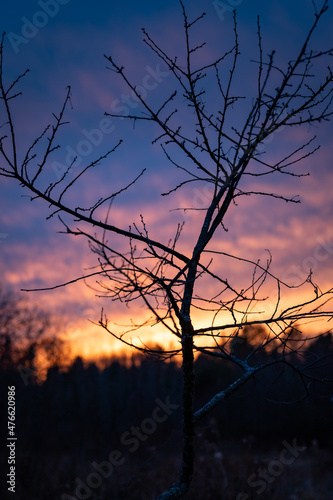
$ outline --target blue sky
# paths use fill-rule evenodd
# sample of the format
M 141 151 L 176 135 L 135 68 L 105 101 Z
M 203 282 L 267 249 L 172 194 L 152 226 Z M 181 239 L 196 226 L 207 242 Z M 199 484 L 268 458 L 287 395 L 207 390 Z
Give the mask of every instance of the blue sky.
M 97 174 L 91 175 L 74 195 L 87 201 L 111 190 L 116 190 L 132 179 L 144 168 L 148 170 L 138 186 L 123 196 L 115 207 L 114 216 L 126 226 L 138 220 L 138 214 L 144 213 L 155 234 L 167 237 L 181 215 L 180 211 L 169 214 L 168 209 L 186 205 L 186 201 L 197 199 L 201 193 L 186 191 L 183 199 L 175 197 L 165 210 L 160 193 L 173 186 L 178 174 L 170 168 L 157 145 L 151 146 L 155 131 L 147 126 L 114 119 L 106 125 L 103 114 L 121 101 L 124 105 L 128 91 L 114 73 L 107 70 L 103 54 L 115 56 L 139 86 L 148 74 L 157 70 L 158 62 L 151 51 L 142 44 L 141 28 L 145 27 L 155 40 L 172 53 L 182 52 L 184 45 L 183 23 L 179 1 L 163 2 L 81 2 L 74 0 L 27 2 L 14 0 L 3 8 L 0 23 L 0 29 L 7 32 L 5 51 L 7 80 L 29 68 L 30 72 L 20 85 L 24 95 L 14 104 L 13 111 L 21 153 L 49 121 L 52 114 L 60 109 L 66 93 L 66 86 L 71 84 L 73 109 L 68 109 L 67 118 L 72 123 L 61 134 L 62 150 L 57 153 L 57 165 L 65 164 L 68 152 L 82 152 L 82 163 L 102 154 L 123 138 L 124 143 Z M 249 200 L 231 213 L 227 220 L 229 231 L 224 243 L 226 249 L 241 248 L 251 257 L 262 256 L 266 247 L 271 249 L 276 269 L 281 272 L 297 267 L 305 270 L 311 262 L 324 286 L 332 282 L 332 254 L 329 250 L 332 237 L 332 123 L 322 125 L 317 131 L 322 147 L 317 156 L 304 162 L 304 171 L 310 171 L 312 177 L 296 180 L 284 177 L 274 185 L 284 192 L 301 195 L 302 204 L 291 206 L 275 200 Z M 38 201 L 31 202 L 22 188 L 10 179 L 0 180 L 0 269 L 3 284 L 16 290 L 38 286 L 49 286 L 81 274 L 84 267 L 93 264 L 93 259 L 84 241 L 78 242 L 56 232 L 62 227 L 56 220 L 46 221 L 47 207 Z M 257 58 L 256 19 L 259 13 L 261 21 L 264 53 L 277 49 L 277 61 L 283 64 L 299 49 L 313 18 L 312 0 L 294 1 L 231 0 L 216 2 L 194 0 L 185 3 L 190 17 L 205 11 L 207 15 L 195 32 L 199 42 L 208 41 L 202 57 L 213 58 L 232 44 L 232 7 L 237 9 L 241 60 L 236 86 L 248 95 L 255 89 L 256 81 L 252 59 Z M 84 285 L 30 296 L 32 301 L 43 302 L 49 307 L 70 310 L 81 317 L 85 307 L 91 314 L 91 304 L 98 304 Z M 332 40 L 333 5 L 331 5 L 313 41 L 315 47 L 328 48 Z M 172 89 L 171 76 L 155 77 L 157 84 L 147 97 L 155 104 Z M 270 152 L 273 157 L 302 137 L 283 133 L 271 141 Z M 320 261 L 314 257 L 317 246 L 327 246 L 327 258 Z M 184 244 L 190 244 L 193 219 L 188 221 Z M 49 164 L 48 179 L 54 179 L 58 168 Z M 242 108 L 237 108 L 234 116 L 235 124 L 243 118 Z M 82 141 L 98 142 L 85 151 Z M 317 67 L 317 76 L 326 68 Z

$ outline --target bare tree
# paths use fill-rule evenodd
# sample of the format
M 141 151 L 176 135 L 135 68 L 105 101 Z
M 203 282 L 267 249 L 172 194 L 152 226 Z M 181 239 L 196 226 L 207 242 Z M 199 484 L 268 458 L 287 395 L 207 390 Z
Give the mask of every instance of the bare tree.
M 1 368 L 18 369 L 24 383 L 40 380 L 46 376 L 47 368 L 54 366 L 62 366 L 65 362 L 69 363 L 69 347 L 60 335 L 65 331 L 64 323 L 57 317 L 53 317 L 41 309 L 23 301 L 22 296 L 16 295 L 12 292 L 6 291 L 0 286 L 0 362 Z
M 333 75 L 329 65 L 323 78 L 314 78 L 318 61 L 322 64 L 332 56 L 331 49 L 315 51 L 311 48 L 312 37 L 329 5 L 325 0 L 315 14 L 313 23 L 299 52 L 283 68 L 276 64 L 274 51 L 265 58 L 258 17 L 257 86 L 256 94 L 244 97 L 236 94 L 234 88 L 240 55 L 236 15 L 234 11 L 234 37 L 229 50 L 215 60 L 203 63 L 197 56 L 206 44 L 192 42 L 192 27 L 203 20 L 205 13 L 190 22 L 181 0 L 185 34 L 184 54 L 170 55 L 143 29 L 144 41 L 174 78 L 174 90 L 160 99 L 159 105 L 152 105 L 127 75 L 125 68 L 109 55 L 105 56 L 110 69 L 122 80 L 141 105 L 141 111 L 124 116 L 127 120 L 151 122 L 161 130 L 153 142 L 159 143 L 166 158 L 182 175 L 181 180 L 162 196 L 168 196 L 190 184 L 210 188 L 206 207 L 188 206 L 185 211 L 196 211 L 196 226 L 179 223 L 175 228 L 174 237 L 154 239 L 142 216 L 129 229 L 113 222 L 112 207 L 114 200 L 140 180 L 145 171 L 140 172 L 128 185 L 97 200 L 89 207 L 75 206 L 70 197 L 71 190 L 87 171 L 96 167 L 117 150 L 121 142 L 92 162 L 76 171 L 75 158 L 57 181 L 49 182 L 47 175 L 48 165 L 59 145 L 57 139 L 59 131 L 66 123 L 66 109 L 70 103 L 71 91 L 69 87 L 62 108 L 54 118 L 54 122 L 43 130 L 20 161 L 11 108 L 12 101 L 20 95 L 16 90 L 26 72 L 10 84 L 5 84 L 3 40 L 1 46 L 0 89 L 6 120 L 1 129 L 0 149 L 2 156 L 1 175 L 14 179 L 31 192 L 31 199 L 43 199 L 52 209 L 49 218 L 57 214 L 68 234 L 86 237 L 98 260 L 97 270 L 59 286 L 96 276 L 100 287 L 100 294 L 129 304 L 139 300 L 152 316 L 143 324 L 133 324 L 129 331 L 115 332 L 103 308 L 99 323 L 106 331 L 127 345 L 149 355 L 165 358 L 181 353 L 183 365 L 183 455 L 179 479 L 158 499 L 181 498 L 189 489 L 193 474 L 195 428 L 198 421 L 260 371 L 273 365 L 289 365 L 298 373 L 306 391 L 308 382 L 315 378 L 314 370 L 317 360 L 300 365 L 292 363 L 296 350 L 300 356 L 304 345 L 310 337 L 299 338 L 303 323 L 314 319 L 329 320 L 333 314 L 327 305 L 332 296 L 333 289 L 322 291 L 314 281 L 311 270 L 303 283 L 291 285 L 271 272 L 271 257 L 269 253 L 265 263 L 250 260 L 243 255 L 224 252 L 217 245 L 225 228 L 225 215 L 240 197 L 256 195 L 278 198 L 282 202 L 299 203 L 298 198 L 254 187 L 247 181 L 254 178 L 258 187 L 262 178 L 284 176 L 303 177 L 295 167 L 316 152 L 319 146 L 314 136 L 273 162 L 265 154 L 269 138 L 283 128 L 308 127 L 330 119 L 332 112 Z M 194 352 L 237 364 L 243 374 L 227 388 L 217 393 L 200 408 L 194 411 Z M 179 348 L 166 350 L 134 343 L 127 334 L 157 323 L 178 338 Z M 282 298 L 286 289 L 310 285 L 314 293 L 307 302 L 284 305 Z M 256 324 L 268 328 L 256 340 L 245 357 L 237 356 L 236 346 Z M 250 267 L 242 288 L 237 287 L 227 275 L 229 259 Z M 281 344 L 279 357 L 263 364 L 259 353 L 277 343 Z M 180 239 L 186 230 L 196 239 L 191 251 L 181 250 Z M 206 326 L 197 328 L 193 319 L 193 311 L 200 311 L 207 319 Z M 233 119 L 235 105 L 243 106 L 243 123 L 236 123 Z M 273 308 L 266 307 L 267 282 L 276 299 Z M 211 100 L 205 90 L 208 81 L 214 84 L 217 98 Z M 119 119 L 117 113 L 105 114 Z M 129 246 L 124 253 L 124 239 Z M 188 109 L 192 122 L 188 122 Z

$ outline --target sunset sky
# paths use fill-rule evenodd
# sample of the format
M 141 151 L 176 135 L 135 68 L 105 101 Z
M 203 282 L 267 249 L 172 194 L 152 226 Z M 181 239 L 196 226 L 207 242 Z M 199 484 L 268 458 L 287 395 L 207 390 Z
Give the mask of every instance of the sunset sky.
M 104 113 L 130 104 L 137 111 L 122 81 L 108 69 L 104 54 L 113 56 L 137 85 L 146 85 L 147 98 L 153 103 L 168 95 L 172 87 L 172 79 L 149 48 L 143 44 L 141 28 L 145 27 L 152 37 L 172 55 L 178 54 L 182 61 L 185 47 L 181 9 L 178 1 L 80 2 L 76 0 L 25 1 L 15 0 L 3 7 L 0 22 L 1 32 L 5 31 L 5 72 L 9 82 L 29 68 L 30 72 L 21 83 L 22 96 L 14 103 L 13 112 L 21 155 L 61 108 L 69 84 L 72 89 L 72 109 L 67 110 L 66 119 L 70 121 L 60 135 L 62 147 L 55 155 L 55 161 L 48 166 L 50 181 L 57 179 L 62 168 L 76 153 L 83 164 L 100 156 L 123 139 L 123 144 L 108 159 L 103 168 L 90 174 L 75 195 L 84 204 L 122 188 L 146 168 L 138 183 L 118 199 L 113 208 L 113 219 L 126 229 L 143 215 L 153 237 L 166 243 L 175 233 L 177 222 L 186 221 L 180 246 L 189 254 L 198 229 L 198 215 L 168 210 L 190 206 L 203 207 L 207 194 L 203 189 L 189 187 L 167 199 L 160 194 L 174 186 L 178 178 L 157 144 L 150 144 L 157 134 L 156 128 L 120 119 L 105 120 Z M 269 198 L 246 198 L 230 211 L 226 220 L 229 233 L 221 233 L 216 242 L 216 249 L 255 260 L 267 258 L 266 249 L 271 251 L 273 258 L 272 269 L 292 285 L 305 279 L 311 267 L 321 290 L 332 287 L 333 278 L 332 123 L 323 122 L 316 128 L 284 131 L 274 137 L 267 149 L 267 158 L 280 158 L 289 153 L 290 147 L 317 134 L 321 149 L 296 167 L 298 172 L 310 173 L 309 177 L 298 178 L 283 176 L 272 183 L 271 177 L 260 178 L 261 190 L 273 191 L 289 196 L 299 195 L 302 202 L 298 205 Z M 0 269 L 2 286 L 14 290 L 49 287 L 77 277 L 96 262 L 85 240 L 57 233 L 64 229 L 57 219 L 45 220 L 51 210 L 40 200 L 30 201 L 29 194 L 13 180 L 0 178 Z M 313 20 L 313 4 L 312 0 L 280 1 L 246 0 L 215 2 L 194 0 L 185 3 L 190 17 L 197 17 L 204 10 L 207 15 L 194 32 L 198 42 L 207 41 L 201 56 L 211 61 L 231 48 L 233 40 L 232 4 L 236 7 L 241 55 L 236 88 L 250 99 L 255 95 L 256 83 L 253 60 L 257 59 L 256 16 L 260 14 L 264 55 L 276 50 L 277 63 L 283 65 L 298 52 Z M 103 331 L 90 323 L 88 319 L 98 321 L 101 302 L 84 283 L 80 282 L 57 290 L 29 293 L 29 301 L 66 318 L 68 333 L 75 341 L 76 351 L 85 355 L 117 351 L 120 346 Z M 333 5 L 331 5 L 313 39 L 313 49 L 332 47 Z M 142 312 L 136 305 L 130 310 L 108 302 L 108 315 L 119 325 L 141 317 Z M 235 283 L 242 287 L 243 272 L 233 260 L 227 265 Z M 235 107 L 234 124 L 241 123 L 245 108 Z M 326 67 L 316 66 L 316 77 L 324 76 Z M 154 340 L 164 342 L 156 330 Z M 184 109 L 184 118 L 189 119 L 188 111 Z

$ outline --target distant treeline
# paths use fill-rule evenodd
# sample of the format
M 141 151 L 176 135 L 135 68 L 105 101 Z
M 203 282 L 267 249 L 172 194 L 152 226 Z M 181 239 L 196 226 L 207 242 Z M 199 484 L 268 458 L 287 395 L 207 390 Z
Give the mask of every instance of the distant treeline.
M 91 464 L 95 461 L 99 463 L 109 456 L 111 450 L 120 450 L 123 456 L 129 456 L 123 467 L 88 498 L 103 498 L 100 492 L 113 490 L 113 495 L 104 498 L 148 498 L 154 485 L 160 489 L 159 481 L 164 478 L 167 484 L 168 476 L 152 476 L 149 492 L 145 490 L 145 482 L 140 485 L 140 497 L 137 492 L 137 483 L 127 479 L 136 476 L 145 463 L 149 471 L 165 471 L 170 463 L 175 468 L 181 441 L 181 416 L 182 380 L 181 367 L 170 361 L 164 362 L 133 357 L 132 362 L 126 364 L 119 358 L 101 370 L 94 363 L 86 365 L 79 357 L 65 372 L 56 365 L 49 369 L 45 380 L 41 383 L 36 379 L 33 364 L 34 357 L 21 356 L 11 363 L 7 353 L 6 362 L 1 365 L 0 381 L 1 405 L 0 411 L 1 429 L 7 429 L 7 387 L 15 385 L 16 394 L 17 474 L 19 497 L 28 500 L 61 499 L 64 493 L 74 492 L 77 477 L 84 478 L 93 470 Z M 283 440 L 297 438 L 298 442 L 309 444 L 315 440 L 321 448 L 333 446 L 333 386 L 325 382 L 302 380 L 289 366 L 275 365 L 257 376 L 215 409 L 198 425 L 206 440 L 223 449 L 225 442 L 255 442 L 257 447 L 281 446 Z M 242 372 L 234 364 L 201 355 L 196 362 L 196 407 L 200 408 L 210 397 L 230 384 Z M 333 352 L 332 334 L 326 334 L 308 346 L 301 357 L 291 353 L 287 361 L 303 366 L 314 361 L 316 368 L 308 371 L 318 379 L 330 379 L 333 374 L 330 356 Z M 261 351 L 253 358 L 253 362 L 265 362 L 278 357 L 280 353 L 277 347 L 269 352 Z M 234 346 L 234 353 L 244 358 L 254 347 L 245 341 Z M 140 428 L 140 438 L 133 438 L 134 428 Z M 62 359 L 57 345 L 57 359 Z M 169 405 L 173 409 L 169 411 L 162 408 Z M 201 442 L 201 437 L 198 442 L 199 455 Z
M 79 357 L 66 372 L 55 366 L 50 368 L 44 383 L 37 383 L 33 368 L 24 358 L 27 366 L 7 361 L 1 368 L 1 393 L 5 394 L 8 385 L 15 385 L 17 393 L 17 425 L 21 436 L 21 446 L 38 448 L 47 446 L 56 447 L 80 445 L 84 435 L 86 443 L 114 445 L 121 432 L 150 415 L 155 405 L 154 400 L 169 397 L 173 404 L 181 404 L 182 379 L 181 368 L 175 363 L 133 357 L 131 364 L 114 360 L 111 365 L 99 370 L 95 364 L 85 364 Z M 261 372 L 211 413 L 221 434 L 227 438 L 252 435 L 270 441 L 291 435 L 309 440 L 316 439 L 325 445 L 332 441 L 333 397 L 333 384 L 328 381 L 333 378 L 333 365 L 330 357 L 333 353 L 332 334 L 326 334 L 302 350 L 302 358 L 293 353 L 287 360 L 299 366 L 316 363 L 306 371 L 317 380 L 302 379 L 290 366 L 278 364 Z M 231 362 L 200 355 L 196 362 L 196 405 L 198 409 L 216 393 L 225 388 L 241 374 L 241 370 Z M 281 354 L 273 349 L 270 353 L 262 350 L 253 361 L 264 363 L 277 357 Z M 234 352 L 244 358 L 253 348 L 245 342 L 235 346 Z M 167 426 L 174 423 L 172 419 L 163 426 L 163 433 Z M 1 419 L 5 419 L 5 411 L 1 411 Z M 177 411 L 174 418 L 178 419 L 181 411 Z

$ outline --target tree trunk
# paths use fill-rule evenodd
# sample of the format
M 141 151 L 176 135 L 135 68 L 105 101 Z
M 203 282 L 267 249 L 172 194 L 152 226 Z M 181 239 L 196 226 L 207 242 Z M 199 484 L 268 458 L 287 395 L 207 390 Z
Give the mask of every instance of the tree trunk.
M 190 323 L 185 326 L 186 330 L 183 335 L 182 345 L 183 359 L 183 443 L 183 453 L 182 468 L 180 478 L 180 483 L 186 485 L 188 490 L 193 474 L 194 450 L 194 419 L 193 415 L 194 385 L 194 369 L 193 346 L 193 329 L 191 323 Z
M 194 393 L 194 368 L 193 345 L 193 328 L 191 322 L 189 321 L 183 325 L 182 333 L 183 379 L 183 446 L 182 465 L 179 480 L 167 491 L 158 496 L 156 500 L 167 500 L 171 499 L 176 500 L 182 498 L 189 490 L 193 475 L 194 461 L 194 413 L 193 409 Z

